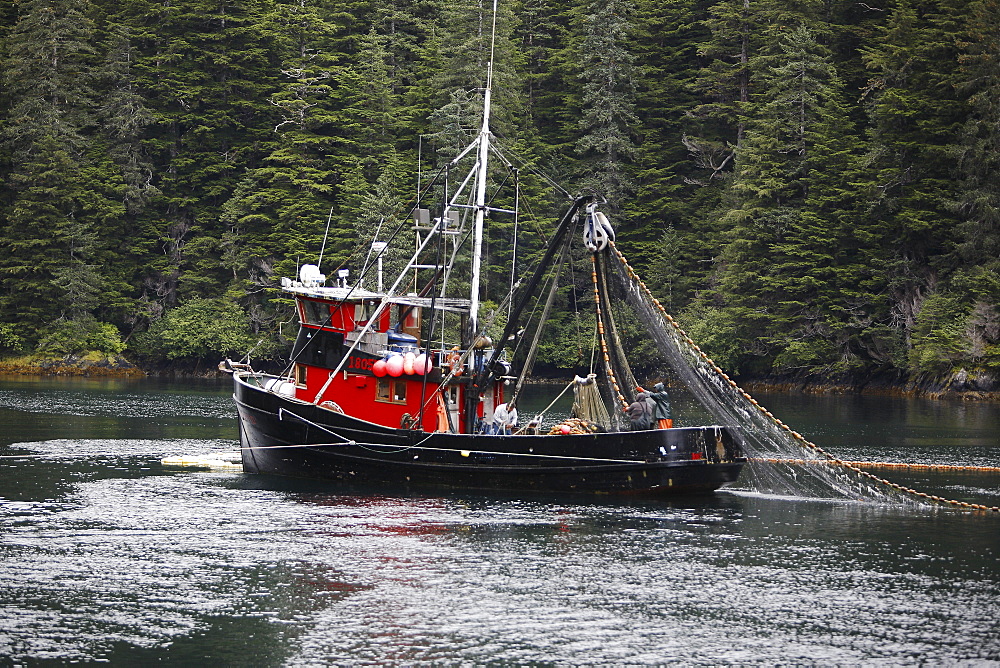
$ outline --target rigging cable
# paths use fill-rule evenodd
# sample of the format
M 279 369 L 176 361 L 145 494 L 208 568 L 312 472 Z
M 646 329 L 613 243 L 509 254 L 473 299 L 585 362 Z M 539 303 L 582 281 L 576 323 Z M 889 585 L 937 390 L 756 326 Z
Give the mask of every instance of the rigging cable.
M 431 344 L 433 340 L 434 330 L 437 319 L 434 314 L 437 296 L 434 285 L 441 274 L 440 263 L 443 256 L 443 245 L 444 235 L 439 233 L 436 250 L 435 261 L 438 267 L 433 276 L 429 288 L 432 296 L 430 305 L 431 319 L 424 349 L 425 366 L 421 371 L 423 378 L 421 388 L 421 397 L 418 415 L 418 424 L 423 428 L 426 403 L 425 403 L 429 373 L 426 366 L 431 361 Z M 449 431 L 454 431 L 450 422 L 450 412 L 446 410 L 446 418 L 449 424 Z M 439 396 L 444 400 L 442 391 Z M 445 313 L 442 309 L 442 321 Z
M 533 166 L 533 163 L 523 158 L 515 151 L 506 147 L 502 137 L 498 137 L 494 132 L 494 146 L 498 145 L 503 148 L 509 151 L 520 164 L 522 169 L 537 176 L 556 191 L 562 194 L 568 199 L 573 199 L 572 194 L 553 178 L 538 168 Z
M 518 212 L 519 210 L 520 188 L 520 183 L 519 174 L 517 174 L 515 180 L 515 187 L 514 222 L 512 244 L 511 269 L 509 288 L 510 293 L 513 293 L 516 273 L 517 259 L 518 226 L 519 222 Z M 512 305 L 512 301 L 508 303 L 508 309 L 507 316 L 509 321 Z
M 331 206 L 329 213 L 320 253 L 318 258 L 317 267 L 322 267 L 322 261 L 327 241 L 334 208 L 335 207 Z
M 612 366 L 605 337 L 602 315 L 601 300 L 596 267 L 596 254 L 591 254 L 592 268 L 592 279 L 595 302 L 597 325 L 597 329 L 599 336 L 605 369 L 612 387 L 623 409 L 627 409 L 629 403 L 622 393 L 620 388 Z
M 529 347 L 520 373 L 507 405 L 516 405 L 516 400 L 526 378 L 531 372 L 539 346 L 541 336 L 543 332 L 558 290 L 560 274 L 568 251 L 569 243 L 564 243 L 556 268 L 546 302 L 537 324 L 533 338 Z M 566 238 L 572 239 L 571 235 Z
M 638 384 L 630 368 L 623 344 L 620 338 L 608 287 L 606 252 L 598 252 L 594 254 L 596 259 L 598 283 L 600 288 L 600 295 L 604 307 L 602 311 L 605 317 L 606 334 L 610 336 L 611 342 L 609 348 L 611 360 L 620 376 L 626 384 L 625 396 L 633 401 L 638 390 Z

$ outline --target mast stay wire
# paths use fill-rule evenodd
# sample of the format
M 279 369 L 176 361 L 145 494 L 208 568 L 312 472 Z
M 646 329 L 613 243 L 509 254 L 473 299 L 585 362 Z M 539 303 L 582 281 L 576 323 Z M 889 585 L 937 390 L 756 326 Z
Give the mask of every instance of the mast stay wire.
M 508 152 L 520 163 L 519 169 L 536 175 L 556 191 L 562 194 L 568 199 L 572 199 L 573 195 L 557 181 L 539 168 L 535 166 L 535 161 L 530 161 L 522 157 L 512 148 L 508 146 L 502 137 L 494 133 L 495 145 L 499 144 L 498 150 L 502 149 Z
M 335 313 L 339 312 L 370 271 L 376 266 L 377 259 L 383 255 L 391 243 L 403 230 L 409 223 L 409 217 L 403 217 L 386 241 L 386 246 L 371 259 L 371 250 L 369 245 L 367 260 L 359 274 L 358 278 L 343 297 L 331 308 L 329 313 L 320 326 L 321 328 L 329 326 Z M 422 196 L 437 184 L 440 177 L 445 171 L 448 165 L 442 166 L 421 192 L 416 194 L 409 202 L 414 202 L 413 206 L 409 206 L 409 215 L 412 216 Z M 280 375 L 289 376 L 299 356 L 305 351 L 307 346 L 303 346 L 296 354 L 292 354 Z M 334 270 L 337 271 L 351 261 L 359 252 L 355 251 Z M 400 207 L 389 216 L 394 217 L 405 208 Z M 373 237 L 374 242 L 378 237 Z
M 535 315 L 543 302 L 541 295 L 551 291 L 553 282 L 558 280 L 559 270 L 557 270 L 547 277 L 542 285 L 531 311 L 528 316 L 524 321 L 526 330 L 529 324 L 535 320 Z M 569 246 L 573 237 L 577 233 L 578 225 L 574 224 L 567 235 L 567 240 L 564 246 L 564 252 Z M 511 350 L 510 358 L 513 359 L 521 347 L 526 338 L 521 336 Z M 513 289 L 511 295 L 511 303 L 513 294 Z
M 569 235 L 559 257 L 545 304 L 537 324 L 522 367 L 519 374 L 513 391 L 508 401 L 508 405 L 516 405 L 516 400 L 523 386 L 525 379 L 531 372 L 536 356 L 541 337 L 551 311 L 558 288 L 559 280 L 568 252 L 572 235 Z

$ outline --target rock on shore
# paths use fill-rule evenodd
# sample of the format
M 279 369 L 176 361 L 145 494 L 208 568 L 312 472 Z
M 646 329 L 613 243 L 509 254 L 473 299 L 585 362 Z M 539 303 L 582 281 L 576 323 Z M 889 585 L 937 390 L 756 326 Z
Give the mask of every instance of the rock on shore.
M 119 355 L 110 355 L 98 353 L 90 353 L 85 355 L 69 355 L 58 358 L 30 356 L 0 360 L 0 373 L 26 375 L 102 376 L 115 377 L 126 377 L 145 376 L 144 371 Z
M 1000 401 L 1000 374 L 988 370 L 959 368 L 940 374 L 923 374 L 911 376 L 896 372 L 850 375 L 831 375 L 809 374 L 743 378 L 739 380 L 740 386 L 750 392 L 770 391 L 821 394 L 857 394 L 985 401 Z

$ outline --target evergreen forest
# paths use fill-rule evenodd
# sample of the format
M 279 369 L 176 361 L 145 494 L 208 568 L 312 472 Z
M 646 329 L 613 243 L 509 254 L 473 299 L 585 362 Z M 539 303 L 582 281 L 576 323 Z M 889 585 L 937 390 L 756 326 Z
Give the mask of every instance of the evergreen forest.
M 552 180 L 571 194 L 592 191 L 605 195 L 621 248 L 667 308 L 710 356 L 731 373 L 748 376 L 1000 374 L 1000 0 L 500 0 L 494 57 L 495 134 L 513 154 L 523 157 L 525 200 L 533 200 L 539 237 L 566 205 L 545 187 Z M 476 133 L 492 27 L 492 2 L 469 0 L 2 0 L 0 15 L 0 356 L 118 354 L 147 367 L 214 363 L 222 356 L 268 358 L 287 345 L 291 310 L 277 283 L 324 252 L 323 270 L 352 265 L 379 223 L 407 219 L 419 181 Z M 588 354 L 592 332 L 571 307 L 573 284 L 563 289 L 539 362 L 570 369 Z M 511 279 L 511 224 L 497 221 L 489 230 L 487 298 L 499 302 Z

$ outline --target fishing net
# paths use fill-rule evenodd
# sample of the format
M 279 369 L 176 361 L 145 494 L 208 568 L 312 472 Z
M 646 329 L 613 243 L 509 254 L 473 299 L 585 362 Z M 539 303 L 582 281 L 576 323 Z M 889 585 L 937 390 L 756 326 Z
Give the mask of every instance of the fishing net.
M 708 358 L 663 309 L 613 245 L 602 259 L 607 263 L 607 271 L 614 275 L 626 301 L 645 326 L 646 333 L 654 339 L 658 353 L 664 357 L 673 378 L 673 387 L 683 386 L 712 417 L 717 423 L 730 429 L 740 443 L 749 460 L 741 476 L 741 485 L 758 493 L 813 498 L 832 498 L 913 504 L 947 501 L 895 485 L 837 459 L 789 428 L 744 391 Z
M 600 393 L 598 384 L 596 382 L 596 375 L 592 374 L 585 378 L 577 376 L 573 382 L 574 398 L 572 409 L 573 417 L 580 418 L 600 425 L 606 430 L 612 426 L 608 410 Z

